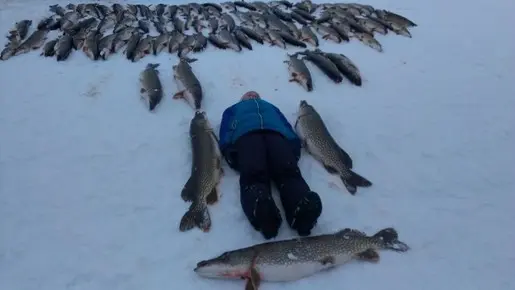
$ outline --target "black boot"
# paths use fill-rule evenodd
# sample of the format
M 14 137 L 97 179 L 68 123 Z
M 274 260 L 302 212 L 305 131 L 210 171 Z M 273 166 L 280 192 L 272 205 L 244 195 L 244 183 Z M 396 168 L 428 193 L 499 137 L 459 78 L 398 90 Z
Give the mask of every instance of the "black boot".
M 306 194 L 304 198 L 299 201 L 295 209 L 291 218 L 290 226 L 297 231 L 300 236 L 306 236 L 310 235 L 312 230 L 316 224 L 318 219 L 321 214 L 322 210 L 322 203 L 320 198 L 318 194 L 311 191 Z

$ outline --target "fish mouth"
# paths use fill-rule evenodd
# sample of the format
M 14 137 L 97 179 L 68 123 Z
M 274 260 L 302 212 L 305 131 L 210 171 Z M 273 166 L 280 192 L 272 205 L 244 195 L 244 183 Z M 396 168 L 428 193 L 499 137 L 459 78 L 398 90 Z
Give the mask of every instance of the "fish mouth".
M 308 104 L 306 100 L 301 100 L 299 105 L 301 108 L 304 107 L 308 106 Z

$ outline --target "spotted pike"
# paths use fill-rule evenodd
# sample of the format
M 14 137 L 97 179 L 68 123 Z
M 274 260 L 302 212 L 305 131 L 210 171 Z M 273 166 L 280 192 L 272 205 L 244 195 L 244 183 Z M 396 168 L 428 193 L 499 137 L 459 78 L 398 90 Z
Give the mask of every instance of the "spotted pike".
M 218 140 L 204 112 L 196 110 L 195 115 L 190 124 L 190 139 L 193 157 L 190 177 L 186 183 L 180 195 L 184 201 L 191 201 L 192 203 L 190 207 L 181 220 L 179 229 L 186 232 L 196 226 L 206 232 L 210 230 L 211 225 L 211 221 L 207 205 L 216 203 L 219 198 L 217 187 L 220 181 L 223 171 L 221 167 L 221 153 L 218 144 Z
M 173 98 L 178 99 L 182 98 L 186 100 L 195 110 L 200 110 L 203 96 L 203 91 L 201 85 L 199 81 L 193 72 L 191 66 L 188 64 L 197 60 L 194 59 L 181 58 L 178 64 L 173 66 L 174 76 L 178 89 L 178 92 L 174 94 Z
M 297 55 L 288 55 L 289 60 L 283 61 L 288 64 L 288 70 L 290 74 L 290 82 L 296 82 L 298 83 L 309 92 L 313 90 L 312 78 L 308 68 L 305 64 L 303 60 L 297 58 Z
M 147 102 L 149 110 L 153 111 L 160 102 L 161 102 L 163 94 L 162 86 L 159 77 L 159 71 L 157 70 L 158 64 L 149 63 L 146 67 L 140 74 L 140 83 L 141 87 L 140 92 L 142 100 L 143 99 Z
M 346 228 L 337 232 L 330 234 L 263 243 L 248 247 L 226 252 L 215 258 L 198 262 L 194 270 L 200 277 L 219 279 L 245 279 L 247 284 L 245 289 L 257 290 L 261 281 L 278 282 L 285 282 L 298 280 L 328 269 L 343 265 L 354 260 L 373 262 L 379 262 L 380 257 L 378 251 L 383 250 L 389 250 L 399 252 L 405 252 L 410 249 L 408 245 L 398 240 L 398 232 L 393 228 L 385 228 L 370 236 L 358 230 Z
M 309 105 L 305 100 L 301 100 L 299 107 L 298 117 L 294 127 L 303 143 L 303 147 L 317 160 L 321 163 L 328 172 L 332 174 L 338 174 L 349 192 L 353 195 L 357 192 L 357 187 L 369 187 L 373 184 L 365 178 L 352 171 L 353 164 L 351 157 L 341 148 L 330 134 L 321 117 L 313 106 Z

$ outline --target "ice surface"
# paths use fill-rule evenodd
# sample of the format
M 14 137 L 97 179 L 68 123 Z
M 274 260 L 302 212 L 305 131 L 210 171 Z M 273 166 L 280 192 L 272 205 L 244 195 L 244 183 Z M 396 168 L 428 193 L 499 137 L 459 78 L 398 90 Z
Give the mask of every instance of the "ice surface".
M 323 41 L 322 50 L 346 53 L 360 68 L 365 79 L 361 88 L 345 83 L 337 86 L 312 67 L 315 91 L 308 93 L 295 83 L 289 83 L 284 50 L 262 46 L 243 53 L 209 50 L 196 56 L 200 60 L 192 65 L 205 90 L 204 107 L 214 126 L 218 127 L 223 110 L 247 90 L 255 90 L 279 107 L 293 123 L 299 101 L 306 98 L 322 115 L 333 135 L 355 160 L 355 170 L 375 183 L 353 197 L 310 156 L 303 154 L 300 168 L 311 186 L 323 199 L 325 209 L 313 234 L 328 233 L 348 226 L 371 233 L 392 225 L 412 250 L 403 254 L 383 252 L 380 264 L 354 263 L 292 283 L 262 285 L 262 289 L 395 289 L 400 290 L 515 289 L 515 85 L 514 1 L 446 1 L 371 0 L 365 3 L 404 14 L 420 25 L 412 30 L 413 39 L 391 35 L 378 37 L 385 51 L 381 54 L 355 41 L 341 46 Z M 131 64 L 119 54 L 104 62 L 91 62 L 83 53 L 73 53 L 68 61 L 58 63 L 33 52 L 0 63 L 0 290 L 90 289 L 94 290 L 243 289 L 243 282 L 200 279 L 192 270 L 198 261 L 229 250 L 264 241 L 260 234 L 251 229 L 239 205 L 238 176 L 224 164 L 226 173 L 221 186 L 223 196 L 218 204 L 210 208 L 213 224 L 210 234 L 196 229 L 186 233 L 178 232 L 178 222 L 188 207 L 179 194 L 189 174 L 191 156 L 187 131 L 193 113 L 186 103 L 171 99 L 175 87 L 170 70 L 177 58 L 166 53 Z M 138 75 L 147 62 L 158 62 L 166 97 L 155 113 L 149 113 L 139 99 Z M 1 0 L 0 5 L 0 32 L 5 33 L 16 20 L 44 16 L 48 5 L 60 2 Z M 278 240 L 292 237 L 296 234 L 283 224 Z

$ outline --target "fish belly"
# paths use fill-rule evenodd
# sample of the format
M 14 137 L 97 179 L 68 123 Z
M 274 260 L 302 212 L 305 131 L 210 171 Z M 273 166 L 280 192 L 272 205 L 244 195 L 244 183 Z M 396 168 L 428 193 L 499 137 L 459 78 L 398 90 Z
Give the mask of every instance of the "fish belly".
M 285 282 L 298 280 L 312 275 L 329 268 L 333 267 L 332 263 L 323 265 L 323 264 L 319 262 L 307 262 L 303 263 L 294 264 L 286 265 L 259 265 L 258 270 L 261 276 L 263 281 L 276 282 Z

